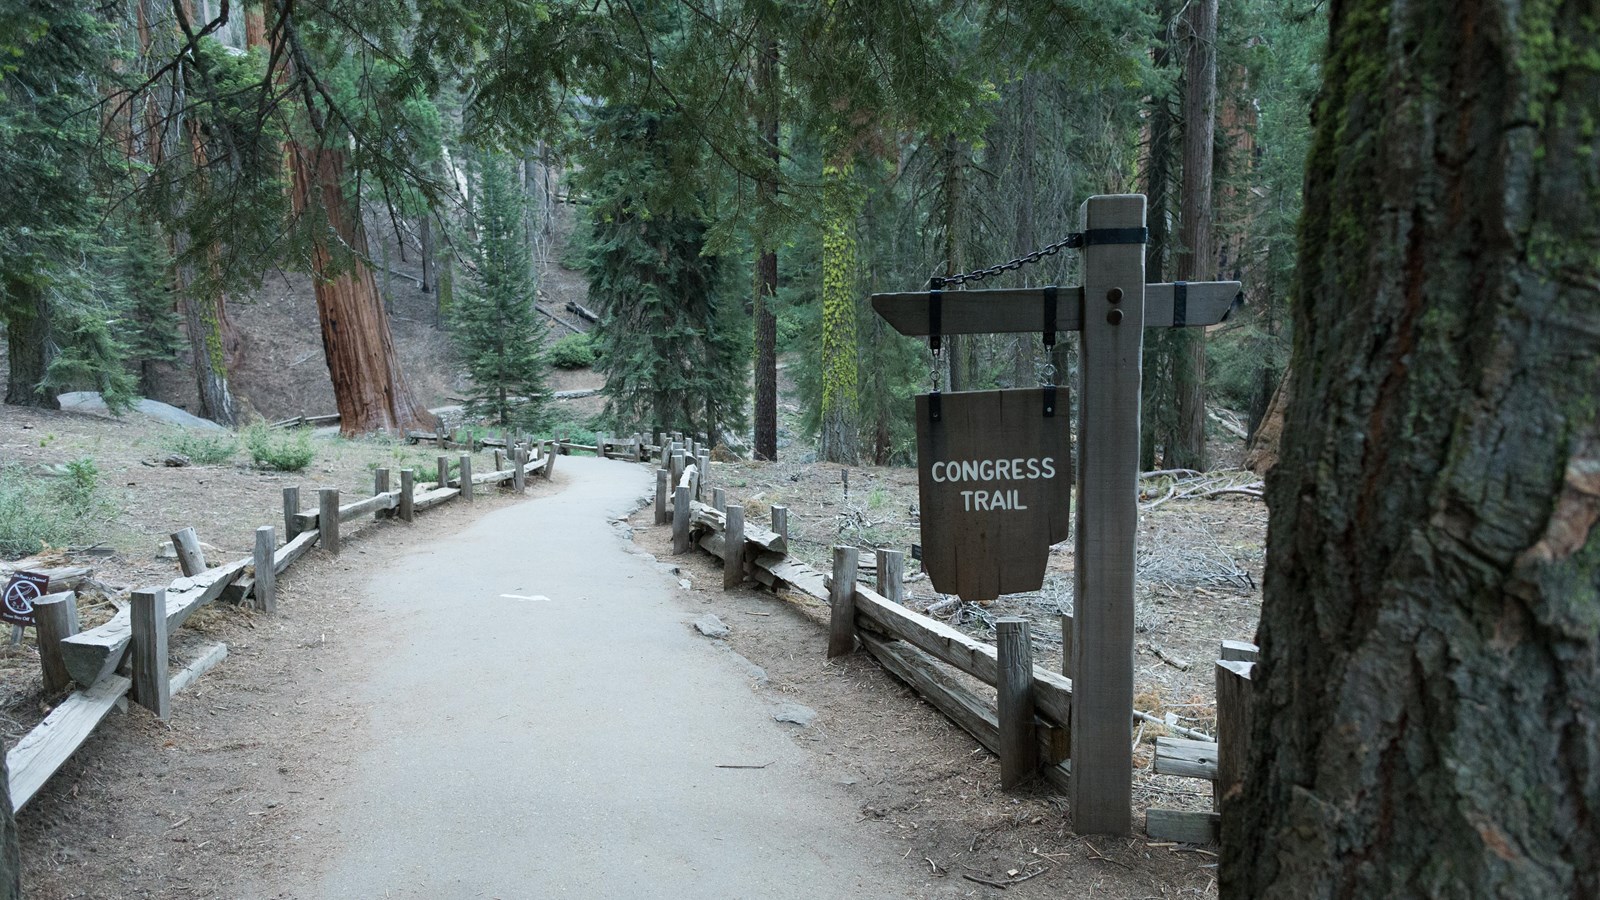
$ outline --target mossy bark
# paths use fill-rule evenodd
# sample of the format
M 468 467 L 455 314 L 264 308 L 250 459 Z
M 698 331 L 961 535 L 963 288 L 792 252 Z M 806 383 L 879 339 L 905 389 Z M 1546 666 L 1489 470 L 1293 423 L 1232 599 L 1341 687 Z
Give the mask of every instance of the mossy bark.
M 850 165 L 826 165 L 823 172 L 822 299 L 822 379 L 820 460 L 855 465 L 859 457 L 856 411 L 858 402 L 856 254 L 854 231 L 857 208 L 850 178 Z
M 1595 897 L 1600 889 L 1600 397 L 1600 166 L 1593 147 L 1600 114 L 1600 10 L 1592 0 L 1356 1 L 1333 4 L 1329 53 L 1306 182 L 1289 405 L 1280 461 L 1268 481 L 1271 518 L 1250 762 L 1242 792 L 1222 799 L 1224 897 Z

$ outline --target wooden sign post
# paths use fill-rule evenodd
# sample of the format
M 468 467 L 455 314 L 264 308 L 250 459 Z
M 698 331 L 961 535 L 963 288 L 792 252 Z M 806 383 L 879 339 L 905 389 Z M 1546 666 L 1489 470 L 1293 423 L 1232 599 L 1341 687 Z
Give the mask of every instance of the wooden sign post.
M 1148 327 L 1202 327 L 1223 321 L 1240 289 L 1239 282 L 1144 284 L 1145 204 L 1143 195 L 1092 196 L 1080 209 L 1083 286 L 874 294 L 873 309 L 901 333 L 911 336 L 988 333 L 1080 331 L 1076 541 L 1074 612 L 1066 656 L 1072 670 L 1071 798 L 1075 832 L 1122 834 L 1131 831 L 1133 636 L 1141 377 L 1143 330 Z M 1015 501 L 1033 508 L 1020 492 L 1003 497 L 998 510 L 991 488 L 982 517 L 946 498 L 930 503 L 927 482 L 941 458 L 924 436 L 935 394 L 918 399 L 919 463 L 923 484 L 923 563 L 937 588 L 977 599 L 1040 586 L 1048 556 L 1017 552 L 964 553 L 960 548 L 990 540 L 981 529 L 1006 526 L 1003 509 Z M 1065 518 L 1068 494 L 1057 486 L 1037 499 L 1054 509 L 1027 517 L 1028 527 L 1045 532 L 1025 538 L 1048 546 L 1064 538 L 1056 522 Z M 938 408 L 965 412 L 971 394 L 942 395 Z M 1025 404 L 1037 404 L 1042 390 L 993 392 Z M 1017 458 L 1033 459 L 1033 451 L 1013 455 L 1006 472 L 1014 478 Z M 991 399 L 990 416 L 1014 403 Z M 976 571 L 999 566 L 1024 571 Z M 1004 541 L 1023 543 L 1006 530 Z M 1064 460 L 1052 468 L 1069 471 Z

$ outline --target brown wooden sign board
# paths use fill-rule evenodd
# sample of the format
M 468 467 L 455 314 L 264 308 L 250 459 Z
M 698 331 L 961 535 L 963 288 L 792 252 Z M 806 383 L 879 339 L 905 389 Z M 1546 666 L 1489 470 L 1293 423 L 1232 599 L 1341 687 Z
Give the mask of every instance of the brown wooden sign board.
M 919 486 L 923 565 L 935 590 L 970 600 L 990 600 L 1002 594 L 1040 590 L 1052 545 L 1069 536 L 1071 487 L 1073 483 L 1070 420 L 1066 414 L 1045 415 L 1044 389 L 1011 390 L 939 394 L 940 417 L 936 422 L 930 415 L 930 394 L 916 397 Z

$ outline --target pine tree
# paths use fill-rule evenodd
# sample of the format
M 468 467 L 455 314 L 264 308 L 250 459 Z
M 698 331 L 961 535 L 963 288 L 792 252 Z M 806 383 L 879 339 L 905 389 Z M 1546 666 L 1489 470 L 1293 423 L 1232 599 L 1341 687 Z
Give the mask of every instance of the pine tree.
M 744 425 L 746 347 L 743 318 L 730 291 L 722 258 L 706 252 L 707 225 L 693 195 L 685 197 L 682 186 L 696 182 L 700 157 L 699 139 L 680 117 L 637 109 L 605 108 L 598 111 L 578 182 L 591 199 L 590 298 L 603 315 L 596 332 L 600 368 L 606 375 L 607 414 L 622 431 L 645 425 L 715 434 Z
M 476 240 L 471 251 L 475 266 L 465 290 L 458 292 L 451 319 L 453 332 L 475 389 L 468 405 L 471 412 L 489 417 L 502 426 L 535 427 L 542 423 L 548 395 L 542 346 L 545 329 L 534 310 L 535 288 L 531 270 L 520 191 L 510 157 L 485 151 L 477 159 L 477 183 L 474 198 Z

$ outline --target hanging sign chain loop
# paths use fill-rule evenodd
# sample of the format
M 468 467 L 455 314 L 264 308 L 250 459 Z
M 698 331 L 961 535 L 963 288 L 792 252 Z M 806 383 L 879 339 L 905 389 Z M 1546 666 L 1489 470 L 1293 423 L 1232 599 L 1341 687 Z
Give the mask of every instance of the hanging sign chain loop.
M 1046 257 L 1055 255 L 1063 249 L 1074 249 L 1092 245 L 1113 244 L 1143 244 L 1148 242 L 1148 231 L 1145 227 L 1096 229 L 1068 234 L 1062 239 L 1032 252 L 1003 263 L 957 275 L 937 276 L 930 280 L 930 286 L 937 290 L 940 286 L 960 285 L 970 281 L 978 281 L 1038 262 Z

